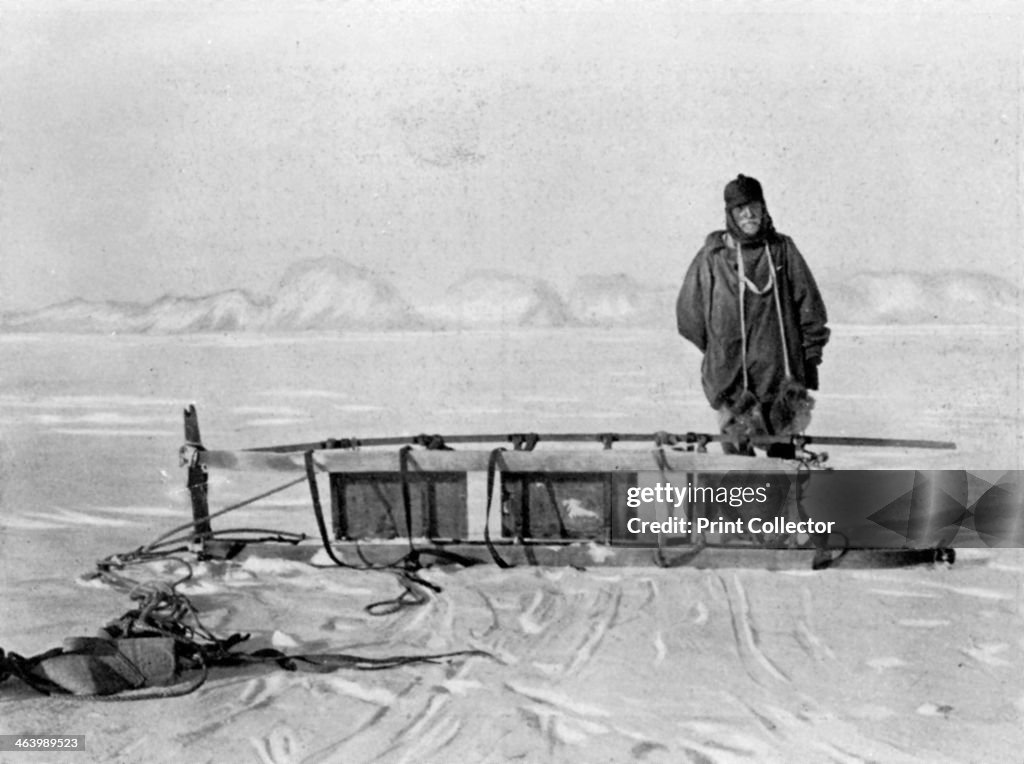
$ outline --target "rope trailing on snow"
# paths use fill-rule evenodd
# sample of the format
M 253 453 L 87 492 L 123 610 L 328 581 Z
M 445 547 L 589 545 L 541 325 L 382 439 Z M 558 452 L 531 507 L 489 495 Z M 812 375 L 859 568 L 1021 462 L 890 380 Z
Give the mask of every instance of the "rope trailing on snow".
M 386 565 L 373 565 L 364 559 L 364 565 L 358 566 L 346 562 L 337 556 L 329 537 L 316 478 L 317 466 L 311 450 L 304 453 L 305 468 L 315 517 L 323 548 L 335 566 L 356 570 L 369 570 L 389 572 L 397 576 L 403 592 L 393 599 L 372 603 L 364 608 L 366 612 L 375 615 L 390 615 L 404 608 L 424 605 L 430 600 L 426 590 L 442 593 L 443 589 L 416 574 L 422 567 L 420 557 L 424 554 L 429 554 L 453 563 L 468 566 L 479 564 L 480 561 L 443 550 L 418 550 L 413 543 L 411 497 L 403 468 L 402 495 L 410 551 L 400 559 Z M 401 463 L 405 466 L 406 452 L 404 448 L 401 454 Z
M 211 668 L 272 662 L 283 669 L 327 672 L 342 668 L 371 671 L 418 663 L 431 663 L 458 657 L 494 657 L 479 649 L 430 654 L 370 657 L 339 653 L 288 655 L 277 650 L 235 651 L 235 647 L 251 637 L 240 632 L 221 639 L 204 625 L 192 601 L 177 588 L 195 575 L 192 565 L 177 554 L 190 551 L 190 546 L 172 546 L 192 539 L 196 524 L 238 509 L 308 480 L 321 537 L 332 560 L 341 567 L 364 569 L 346 564 L 335 555 L 329 542 L 315 479 L 315 464 L 310 451 L 306 455 L 307 474 L 205 517 L 179 526 L 131 552 L 111 555 L 99 561 L 94 576 L 118 591 L 126 593 L 136 606 L 101 629 L 98 637 L 67 638 L 64 645 L 27 658 L 0 648 L 0 682 L 14 676 L 42 694 L 60 694 L 83 699 L 118 701 L 179 697 L 194 692 L 206 682 Z M 410 534 L 411 553 L 395 564 L 374 568 L 398 575 L 404 591 L 397 598 L 367 606 L 366 610 L 376 615 L 390 614 L 410 605 L 420 605 L 430 600 L 426 590 L 438 592 L 442 589 L 414 574 L 420 563 Z M 126 574 L 126 568 L 159 561 L 181 564 L 185 571 L 172 581 L 139 581 Z M 256 528 L 239 528 L 202 534 L 205 539 L 228 533 L 270 534 L 266 539 L 296 543 L 306 535 Z M 468 565 L 479 562 L 450 553 L 430 552 Z M 187 672 L 197 672 L 196 678 L 170 685 Z M 254 540 L 230 539 L 241 546 Z M 442 447 L 434 437 L 431 447 Z
M 151 543 L 141 548 L 141 553 L 149 552 L 167 539 L 171 538 L 185 530 L 192 530 L 198 522 L 207 522 L 215 518 L 244 507 L 294 486 L 304 482 L 307 478 L 301 477 L 283 484 L 264 492 L 215 512 L 198 521 L 194 520 L 176 527 L 158 537 Z

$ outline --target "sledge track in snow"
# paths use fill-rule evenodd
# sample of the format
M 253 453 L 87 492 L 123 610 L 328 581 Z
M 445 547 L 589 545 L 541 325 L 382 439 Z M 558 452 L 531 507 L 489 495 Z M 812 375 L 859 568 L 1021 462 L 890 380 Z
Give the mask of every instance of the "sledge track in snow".
M 613 572 L 560 569 L 425 571 L 422 575 L 445 589 L 426 605 L 379 618 L 362 613 L 362 606 L 395 594 L 392 576 L 359 575 L 358 587 L 349 572 L 298 567 L 275 569 L 255 566 L 241 575 L 213 571 L 202 588 L 204 604 L 221 628 L 263 627 L 265 639 L 286 628 L 300 651 L 322 645 L 376 654 L 423 652 L 439 646 L 487 650 L 495 655 L 372 673 L 294 674 L 267 667 L 246 669 L 243 678 L 220 671 L 195 696 L 196 703 L 174 707 L 183 716 L 170 740 L 153 729 L 143 747 L 166 760 L 232 739 L 241 741 L 241 755 L 262 762 L 345 762 L 639 760 L 655 762 L 814 761 L 842 762 L 942 760 L 942 749 L 919 732 L 912 744 L 904 741 L 908 713 L 920 725 L 947 724 L 966 703 L 957 683 L 928 681 L 929 660 L 964 662 L 991 680 L 1018 670 L 1020 661 L 1008 633 L 949 641 L 967 622 L 964 615 L 935 616 L 943 598 L 894 596 L 919 591 L 953 598 L 990 625 L 1013 604 L 1013 588 L 998 584 L 1007 573 L 979 568 L 894 571 L 760 574 L 748 571 L 620 569 Z M 24 708 L 62 708 L 68 723 L 81 723 L 90 705 L 31 698 Z M 875 626 L 879 647 L 849 634 L 865 623 L 867 600 L 886 614 Z M 313 616 L 292 624 L 266 621 L 268 611 L 282 617 Z M 891 687 L 909 687 L 906 702 Z M 121 742 L 110 751 L 139 751 Z M 21 717 L 20 703 L 4 707 Z

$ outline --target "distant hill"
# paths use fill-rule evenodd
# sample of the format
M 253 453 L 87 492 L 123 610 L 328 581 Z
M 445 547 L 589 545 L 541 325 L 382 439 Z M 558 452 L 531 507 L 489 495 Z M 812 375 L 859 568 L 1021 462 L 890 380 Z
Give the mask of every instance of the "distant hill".
M 111 302 L 90 302 L 78 299 L 29 312 L 10 313 L 0 316 L 0 327 L 6 331 L 81 333 L 152 333 L 157 334 L 238 331 L 262 326 L 265 307 L 261 302 L 240 291 L 229 291 L 196 298 L 164 297 L 150 304 Z
M 834 321 L 845 323 L 888 324 L 1017 324 L 1024 316 L 1021 288 L 995 276 L 964 270 L 920 273 L 907 271 L 860 273 L 843 282 L 823 285 L 828 301 L 829 312 Z
M 545 281 L 496 271 L 478 271 L 470 273 L 448 288 L 440 302 L 425 309 L 426 315 L 433 325 L 449 328 L 559 327 L 573 322 L 563 300 L 556 290 Z
M 236 289 L 197 297 L 166 296 L 150 303 L 92 302 L 78 299 L 32 311 L 0 314 L 0 332 L 114 333 L 287 332 L 452 328 L 583 327 L 673 327 L 677 283 L 646 284 L 626 274 L 583 276 L 562 294 L 545 280 L 495 271 L 472 272 L 451 286 L 436 303 L 419 307 L 409 303 L 389 281 L 334 257 L 297 263 L 286 272 L 271 294 L 257 297 Z M 860 273 L 841 281 L 821 284 L 832 324 L 1019 324 L 1024 316 L 1020 287 L 992 275 L 963 270 L 926 273 L 901 271 Z
M 279 283 L 272 297 L 254 297 L 242 291 L 234 290 L 194 298 L 164 297 L 150 304 L 91 302 L 76 300 L 29 312 L 0 315 L 0 330 L 21 332 L 132 333 L 172 334 L 178 333 L 255 331 L 351 330 L 413 328 L 423 326 L 422 318 L 389 283 L 343 261 L 325 258 L 301 263 L 289 269 Z

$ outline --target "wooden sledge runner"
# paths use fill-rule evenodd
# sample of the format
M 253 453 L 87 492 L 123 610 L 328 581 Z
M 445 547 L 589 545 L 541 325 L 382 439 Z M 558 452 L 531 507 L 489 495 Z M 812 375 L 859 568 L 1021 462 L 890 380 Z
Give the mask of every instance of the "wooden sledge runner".
M 207 480 L 209 470 L 270 472 L 307 478 L 325 545 L 348 564 L 388 565 L 408 550 L 508 565 L 626 565 L 751 566 L 761 568 L 824 567 L 842 557 L 842 565 L 910 564 L 948 558 L 947 550 L 928 547 L 917 549 L 852 549 L 848 539 L 818 534 L 755 534 L 723 523 L 697 531 L 698 521 L 742 519 L 742 512 L 690 498 L 679 501 L 658 494 L 657 487 L 670 484 L 704 490 L 770 485 L 771 501 L 757 509 L 790 520 L 799 520 L 798 477 L 821 463 L 805 448 L 810 444 L 867 445 L 912 448 L 952 448 L 953 444 L 928 441 L 812 437 L 761 439 L 754 443 L 794 442 L 801 461 L 707 453 L 706 444 L 722 440 L 720 435 L 621 434 L 501 435 L 414 436 L 402 438 L 340 439 L 238 450 L 206 450 L 201 440 L 195 407 L 185 410 L 185 443 L 180 452 L 187 467 L 196 538 L 212 556 L 226 548 L 211 529 Z M 274 545 L 273 554 L 311 558 L 320 546 L 312 544 Z M 328 486 L 330 529 L 320 507 L 320 484 Z

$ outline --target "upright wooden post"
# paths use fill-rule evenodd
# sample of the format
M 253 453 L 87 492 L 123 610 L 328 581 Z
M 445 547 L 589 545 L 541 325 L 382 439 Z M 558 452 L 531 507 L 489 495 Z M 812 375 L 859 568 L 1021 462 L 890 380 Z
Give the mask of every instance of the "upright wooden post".
M 190 493 L 195 533 L 197 537 L 203 537 L 211 535 L 212 531 L 209 519 L 208 492 L 208 479 L 206 471 L 199 464 L 195 456 L 204 449 L 201 439 L 197 413 L 194 405 L 190 405 L 184 412 L 184 432 L 186 449 L 191 449 L 191 457 L 188 463 L 187 487 Z

